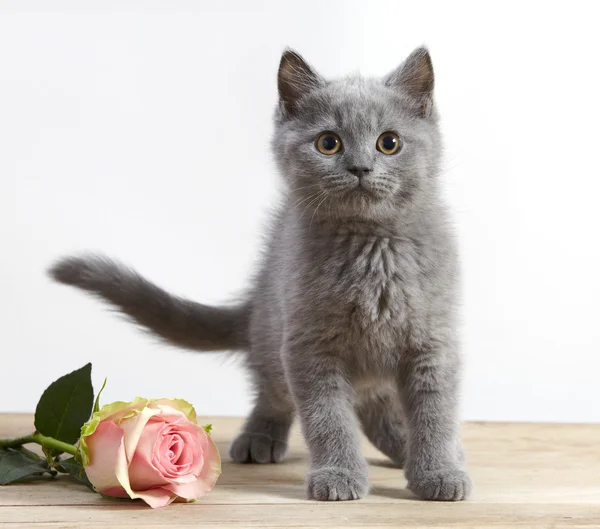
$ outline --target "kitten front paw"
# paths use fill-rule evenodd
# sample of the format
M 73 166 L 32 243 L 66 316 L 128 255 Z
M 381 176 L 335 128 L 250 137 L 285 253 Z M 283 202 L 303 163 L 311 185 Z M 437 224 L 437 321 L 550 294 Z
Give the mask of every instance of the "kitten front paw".
M 270 435 L 259 433 L 252 433 L 242 432 L 234 441 L 230 449 L 230 455 L 233 461 L 239 463 L 258 463 L 262 464 L 271 463 L 279 463 L 283 458 L 287 450 L 287 443 L 281 440 L 273 439 Z
M 408 479 L 408 483 L 407 487 L 418 497 L 423 500 L 446 501 L 460 501 L 466 499 L 471 492 L 472 487 L 470 478 L 465 471 L 457 469 L 445 469 L 434 471 L 417 471 L 412 473 Z
M 322 467 L 310 471 L 307 478 L 308 495 L 310 499 L 325 501 L 354 500 L 362 498 L 366 496 L 369 489 L 369 485 L 366 471 L 362 470 L 349 470 L 344 468 L 332 467 Z

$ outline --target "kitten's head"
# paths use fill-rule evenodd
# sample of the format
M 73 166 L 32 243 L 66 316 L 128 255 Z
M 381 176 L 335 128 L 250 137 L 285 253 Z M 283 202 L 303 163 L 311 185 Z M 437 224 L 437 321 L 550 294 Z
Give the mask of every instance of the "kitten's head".
M 323 204 L 319 214 L 346 215 L 354 217 L 380 217 L 417 200 L 428 193 L 439 162 L 440 145 L 437 115 L 433 103 L 434 76 L 430 56 L 426 49 L 418 48 L 396 70 L 382 79 L 371 79 L 357 76 L 328 81 L 322 78 L 297 53 L 288 50 L 282 55 L 278 79 L 279 97 L 273 146 L 277 162 L 301 211 Z

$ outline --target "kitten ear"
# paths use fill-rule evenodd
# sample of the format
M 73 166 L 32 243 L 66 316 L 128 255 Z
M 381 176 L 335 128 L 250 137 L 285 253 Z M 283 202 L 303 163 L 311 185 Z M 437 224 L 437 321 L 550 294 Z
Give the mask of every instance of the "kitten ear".
M 279 67 L 278 78 L 278 88 L 280 100 L 283 109 L 287 115 L 293 116 L 297 109 L 298 102 L 307 94 L 324 84 L 322 79 L 308 64 L 301 56 L 292 50 L 288 49 L 283 53 Z
M 419 112 L 424 118 L 431 114 L 433 103 L 434 76 L 433 67 L 430 55 L 426 48 L 421 47 L 414 50 L 404 62 L 404 63 L 388 76 L 385 80 L 386 85 L 401 91 L 410 97 L 417 104 Z

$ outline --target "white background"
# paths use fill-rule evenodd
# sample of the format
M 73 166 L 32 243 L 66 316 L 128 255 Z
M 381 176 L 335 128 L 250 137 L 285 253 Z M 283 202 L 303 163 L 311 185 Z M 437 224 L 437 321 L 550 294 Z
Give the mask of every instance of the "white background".
M 255 263 L 268 207 L 276 200 L 278 181 L 269 152 L 272 113 L 276 99 L 276 69 L 284 46 L 296 48 L 327 77 L 354 72 L 381 75 L 395 67 L 413 48 L 425 42 L 431 50 L 437 75 L 437 94 L 447 145 L 447 170 L 442 174 L 460 234 L 464 267 L 464 418 L 482 420 L 600 421 L 600 285 L 598 131 L 600 120 L 599 35 L 594 2 L 365 2 L 263 2 L 239 0 L 224 2 L 0 2 L 0 411 L 32 411 L 44 386 L 62 374 L 92 360 L 95 384 L 108 377 L 105 401 L 141 396 L 176 396 L 191 400 L 202 414 L 245 414 L 250 406 L 249 386 L 237 360 L 216 354 L 193 354 L 161 346 L 77 291 L 49 283 L 43 270 L 61 254 L 90 249 L 120 258 L 169 290 L 208 303 L 227 300 L 243 289 Z

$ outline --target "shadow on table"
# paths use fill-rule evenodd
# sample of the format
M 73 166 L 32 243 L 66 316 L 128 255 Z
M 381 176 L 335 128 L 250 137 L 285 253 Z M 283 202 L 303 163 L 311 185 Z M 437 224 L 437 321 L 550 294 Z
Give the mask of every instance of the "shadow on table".
M 399 500 L 420 501 L 412 492 L 405 488 L 402 488 L 400 484 L 398 487 L 387 487 L 377 486 L 372 489 L 370 493 L 372 496 L 376 496 Z

